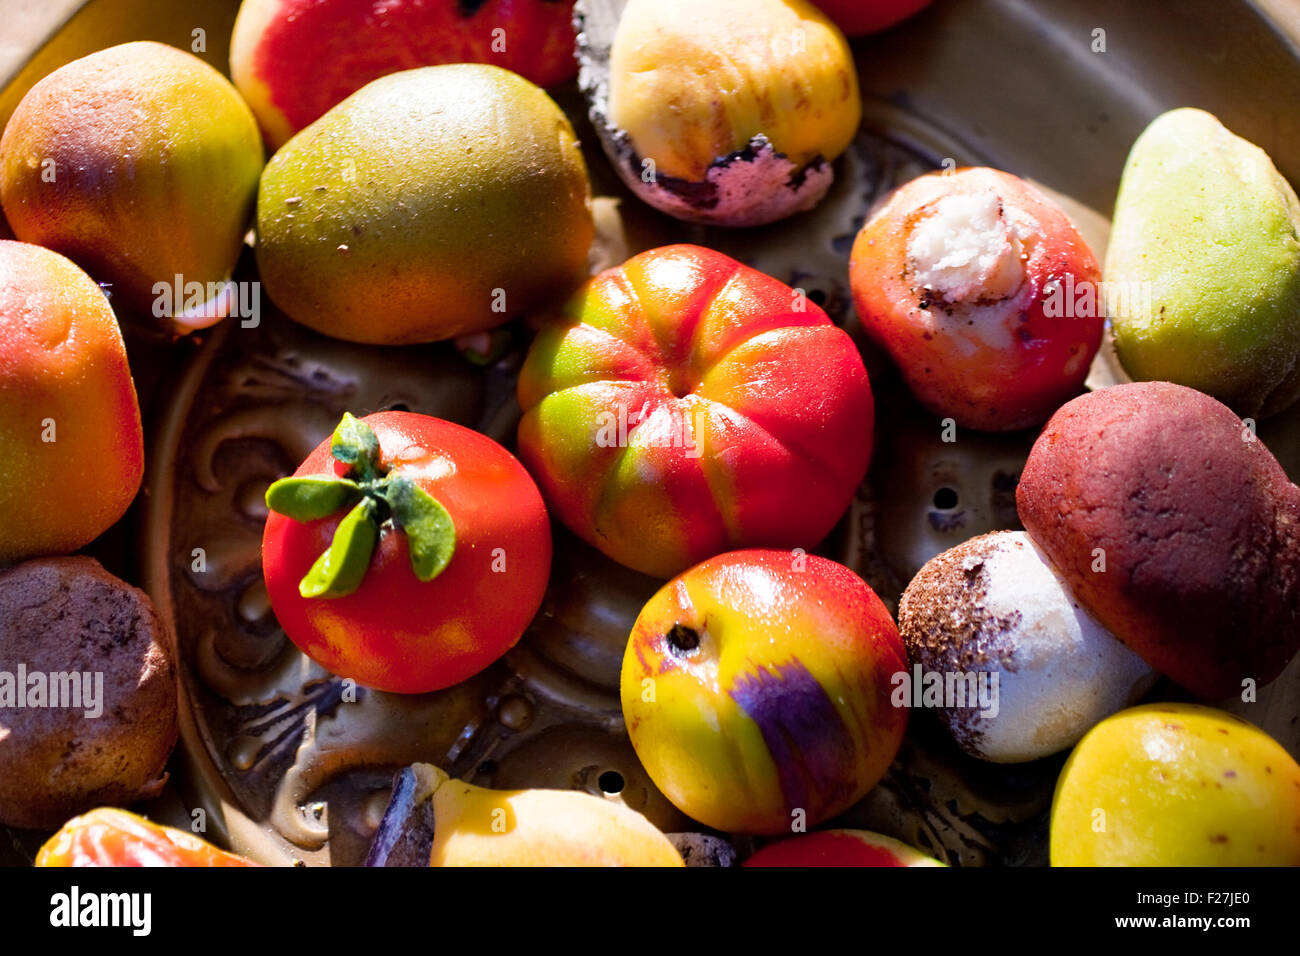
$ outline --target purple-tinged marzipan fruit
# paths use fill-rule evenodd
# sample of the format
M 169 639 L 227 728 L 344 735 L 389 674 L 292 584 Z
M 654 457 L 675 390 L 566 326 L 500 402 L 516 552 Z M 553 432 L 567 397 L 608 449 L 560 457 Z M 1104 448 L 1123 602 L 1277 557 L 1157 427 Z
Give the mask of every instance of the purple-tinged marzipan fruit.
M 645 605 L 634 626 L 624 657 L 621 684 L 623 714 L 633 747 L 655 784 L 681 811 L 707 825 L 728 832 L 776 834 L 814 826 L 849 808 L 880 780 L 899 749 L 907 723 L 907 709 L 891 704 L 891 680 L 906 668 L 906 654 L 892 617 L 872 589 L 846 566 L 797 550 L 738 550 L 709 559 L 670 581 Z

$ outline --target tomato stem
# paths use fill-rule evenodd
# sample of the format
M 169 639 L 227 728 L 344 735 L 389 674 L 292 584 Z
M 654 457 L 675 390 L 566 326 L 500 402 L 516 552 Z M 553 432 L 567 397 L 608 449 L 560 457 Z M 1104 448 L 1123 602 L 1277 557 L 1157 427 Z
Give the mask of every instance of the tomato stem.
M 446 567 L 454 556 L 456 537 L 454 522 L 444 506 L 409 477 L 382 467 L 379 441 L 372 428 L 363 421 L 346 412 L 331 437 L 331 455 L 348 466 L 347 475 L 291 476 L 272 482 L 266 493 L 267 508 L 301 523 L 326 518 L 346 507 L 351 509 L 336 527 L 329 547 L 321 554 L 299 584 L 299 593 L 306 598 L 332 598 L 352 593 L 361 585 L 381 535 L 391 529 L 406 535 L 412 571 L 421 582 L 433 581 Z

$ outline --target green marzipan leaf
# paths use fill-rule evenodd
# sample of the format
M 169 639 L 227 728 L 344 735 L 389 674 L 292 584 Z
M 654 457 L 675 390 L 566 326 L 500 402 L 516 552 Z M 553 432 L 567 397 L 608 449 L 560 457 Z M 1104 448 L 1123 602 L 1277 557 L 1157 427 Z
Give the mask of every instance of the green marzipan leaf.
M 331 453 L 335 459 L 358 468 L 361 473 L 367 475 L 373 474 L 379 463 L 379 442 L 374 432 L 367 424 L 346 412 L 332 435 L 331 446 Z
M 445 569 L 453 556 L 456 539 L 454 523 L 442 504 L 409 479 L 398 476 L 390 479 L 385 494 L 391 510 L 394 525 L 406 535 L 413 570 L 419 580 L 425 582 L 433 580 Z
M 299 593 L 305 598 L 327 598 L 343 596 L 351 593 L 359 587 L 369 566 L 379 535 L 379 525 L 376 519 L 377 506 L 371 499 L 362 499 L 340 522 L 329 547 L 320 556 L 299 584 Z
M 267 490 L 265 500 L 269 509 L 297 521 L 305 522 L 327 517 L 353 502 L 361 493 L 360 487 L 354 482 L 345 478 L 321 476 L 283 478 L 271 484 Z

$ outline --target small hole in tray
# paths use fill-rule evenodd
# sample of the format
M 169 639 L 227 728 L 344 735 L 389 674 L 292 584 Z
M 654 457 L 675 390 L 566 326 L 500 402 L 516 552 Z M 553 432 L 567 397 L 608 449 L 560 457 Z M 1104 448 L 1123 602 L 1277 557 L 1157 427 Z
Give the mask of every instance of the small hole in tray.
M 616 794 L 621 793 L 625 786 L 625 782 L 622 774 L 616 771 L 609 770 L 602 773 L 598 779 L 598 784 L 603 792 L 607 794 Z
M 940 510 L 950 510 L 956 507 L 958 502 L 958 497 L 957 493 L 954 489 L 947 487 L 942 487 L 935 492 L 933 498 L 933 503 L 934 507 Z

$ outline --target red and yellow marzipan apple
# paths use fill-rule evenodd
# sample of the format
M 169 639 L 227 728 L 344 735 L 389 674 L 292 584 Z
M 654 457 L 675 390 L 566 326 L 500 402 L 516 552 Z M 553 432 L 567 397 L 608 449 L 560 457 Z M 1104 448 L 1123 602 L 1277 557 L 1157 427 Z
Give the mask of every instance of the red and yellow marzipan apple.
M 939 867 L 945 864 L 893 838 L 869 831 L 848 829 L 815 832 L 770 844 L 750 856 L 742 865 L 746 867 L 799 867 L 816 866 L 839 867 Z
M 231 43 L 231 77 L 252 108 L 268 142 L 276 148 L 354 92 L 381 76 L 414 68 L 453 63 L 487 63 L 507 69 L 544 88 L 561 84 L 575 76 L 573 0 L 340 0 L 245 0 L 239 11 Z
M 625 566 L 666 578 L 714 554 L 738 547 L 813 547 L 828 533 L 843 512 L 866 472 L 872 445 L 873 401 L 865 368 L 852 340 L 800 292 L 719 253 L 688 244 L 647 251 L 591 280 L 539 331 L 519 376 L 518 395 L 524 414 L 518 430 L 518 450 L 553 510 L 574 532 Z
M 657 786 L 681 811 L 709 826 L 729 832 L 776 834 L 820 823 L 847 809 L 879 781 L 896 755 L 907 724 L 907 710 L 890 705 L 891 676 L 907 667 L 904 647 L 891 615 L 870 587 L 849 569 L 825 558 L 794 552 L 747 550 L 718 555 L 670 581 L 646 605 L 636 620 L 624 657 L 621 679 L 622 712 L 636 753 Z

